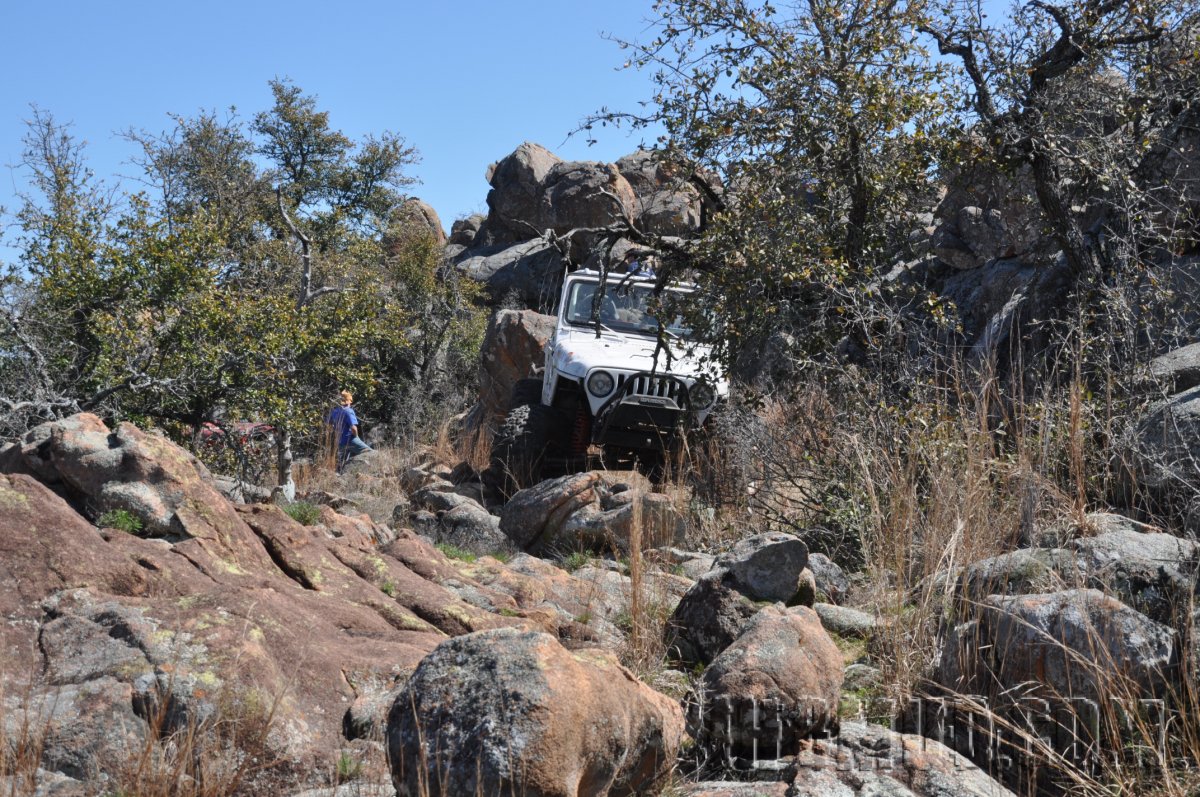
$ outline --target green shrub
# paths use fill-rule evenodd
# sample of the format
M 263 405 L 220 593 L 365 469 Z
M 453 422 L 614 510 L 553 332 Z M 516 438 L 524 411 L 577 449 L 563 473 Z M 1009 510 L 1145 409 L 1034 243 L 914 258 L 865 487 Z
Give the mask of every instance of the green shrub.
M 115 509 L 104 512 L 97 518 L 96 525 L 101 528 L 112 528 L 132 534 L 139 534 L 143 528 L 143 521 L 127 509 Z
M 313 525 L 319 519 L 320 513 L 320 508 L 316 505 L 303 501 L 297 501 L 286 505 L 283 509 L 288 515 L 297 522 L 305 526 Z
M 467 562 L 474 562 L 477 558 L 475 554 L 447 543 L 440 543 L 434 546 L 449 558 Z
M 589 564 L 593 558 L 589 553 L 581 551 L 576 551 L 567 556 L 562 562 L 563 568 L 569 572 L 574 572 Z
M 386 581 L 379 587 L 382 592 L 390 597 L 395 597 L 396 591 L 396 587 L 394 583 L 390 581 Z
M 337 782 L 342 783 L 359 778 L 362 772 L 362 762 L 358 760 L 348 753 L 344 752 L 339 757 L 336 767 Z

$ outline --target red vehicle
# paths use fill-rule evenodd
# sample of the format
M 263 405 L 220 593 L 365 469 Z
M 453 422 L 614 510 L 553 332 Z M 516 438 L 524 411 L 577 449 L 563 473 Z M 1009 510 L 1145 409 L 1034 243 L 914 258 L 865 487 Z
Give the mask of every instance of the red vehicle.
M 224 426 L 207 420 L 201 426 L 194 439 L 194 444 L 197 450 L 217 451 L 225 448 L 229 442 L 227 434 L 232 433 L 242 448 L 268 448 L 274 445 L 274 427 L 268 424 L 259 422 L 240 421 Z
M 201 424 L 193 439 L 193 449 L 196 454 L 212 472 L 232 476 L 251 484 L 263 485 L 271 472 L 274 464 L 276 439 L 274 427 L 265 423 L 242 421 L 227 424 L 209 421 Z

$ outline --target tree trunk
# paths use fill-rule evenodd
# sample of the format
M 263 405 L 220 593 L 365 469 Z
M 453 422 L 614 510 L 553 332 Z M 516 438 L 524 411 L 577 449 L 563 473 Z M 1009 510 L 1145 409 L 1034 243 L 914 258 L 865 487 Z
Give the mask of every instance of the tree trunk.
M 285 428 L 279 428 L 277 442 L 277 475 L 278 485 L 277 490 L 289 501 L 295 501 L 296 487 L 293 475 L 293 461 L 292 438 L 290 430 Z
M 1076 220 L 1064 200 L 1058 165 L 1052 153 L 1046 151 L 1044 147 L 1035 142 L 1031 162 L 1036 194 L 1041 208 L 1050 224 L 1056 239 L 1073 274 L 1076 278 L 1098 270 L 1098 259 L 1094 250 L 1088 243 Z

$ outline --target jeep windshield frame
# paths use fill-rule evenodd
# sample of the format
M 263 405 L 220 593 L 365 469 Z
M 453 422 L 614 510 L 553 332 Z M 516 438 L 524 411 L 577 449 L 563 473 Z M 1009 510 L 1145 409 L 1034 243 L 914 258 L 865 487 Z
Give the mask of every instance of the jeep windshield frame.
M 651 337 L 658 336 L 659 322 L 649 309 L 654 299 L 654 282 L 627 280 L 617 282 L 609 280 L 605 285 L 598 319 L 601 328 L 609 331 Z M 576 279 L 569 282 L 560 316 L 565 323 L 573 327 L 596 329 L 595 304 L 601 281 L 597 279 Z M 663 326 L 670 336 L 687 340 L 693 331 L 683 323 L 683 318 L 677 315 L 672 323 Z M 682 296 L 692 292 L 686 289 L 666 288 L 664 292 Z

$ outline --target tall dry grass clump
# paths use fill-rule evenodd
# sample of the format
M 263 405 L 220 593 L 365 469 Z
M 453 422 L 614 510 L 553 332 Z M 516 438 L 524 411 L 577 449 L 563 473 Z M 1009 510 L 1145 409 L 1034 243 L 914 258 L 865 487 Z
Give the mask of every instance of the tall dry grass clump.
M 5 689 L 6 684 L 0 684 L 0 797 L 24 797 L 35 794 L 40 782 L 39 770 L 48 730 L 43 712 L 38 711 L 28 689 L 15 694 Z
M 240 795 L 277 793 L 303 781 L 307 774 L 294 770 L 277 754 L 271 741 L 278 701 L 259 697 L 255 690 L 230 690 L 219 696 L 211 711 L 201 717 L 180 715 L 170 698 L 162 700 L 147 719 L 142 741 L 124 749 L 121 755 L 93 762 L 96 771 L 83 781 L 84 788 L 115 797 L 233 797 Z M 0 692 L 0 797 L 32 797 L 43 792 L 56 776 L 41 769 L 44 753 L 51 738 L 57 694 L 30 687 L 19 693 Z

